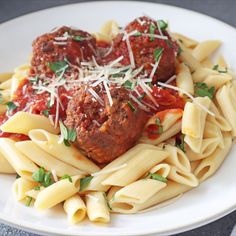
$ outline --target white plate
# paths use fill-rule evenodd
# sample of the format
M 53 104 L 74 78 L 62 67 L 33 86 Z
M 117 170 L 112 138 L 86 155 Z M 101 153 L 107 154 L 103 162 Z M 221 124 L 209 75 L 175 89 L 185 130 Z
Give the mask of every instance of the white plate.
M 14 177 L 0 175 L 0 217 L 1 221 L 14 226 L 43 234 L 76 235 L 137 235 L 155 233 L 159 235 L 178 233 L 208 223 L 233 211 L 236 207 L 236 183 L 235 178 L 236 156 L 236 150 L 235 146 L 217 173 L 199 187 L 187 193 L 175 203 L 164 208 L 141 214 L 129 215 L 112 215 L 112 222 L 108 225 L 97 225 L 87 222 L 74 226 L 68 226 L 66 219 L 66 215 L 59 209 L 42 213 L 38 213 L 32 208 L 28 208 L 14 201 L 11 190 Z M 31 44 L 33 39 L 37 36 L 52 29 L 53 27 L 62 25 L 75 26 L 88 31 L 94 31 L 98 30 L 102 23 L 109 19 L 115 19 L 122 25 L 124 25 L 134 18 L 145 13 L 156 18 L 169 20 L 172 30 L 180 32 L 189 36 L 200 40 L 209 39 L 219 39 L 224 41 L 222 51 L 233 68 L 236 69 L 236 52 L 235 47 L 236 37 L 236 33 L 235 29 L 219 21 L 197 13 L 179 8 L 156 4 L 141 2 L 91 2 L 64 6 L 50 9 L 30 14 L 16 19 L 0 25 L 0 71 L 12 70 L 16 66 L 26 62 L 31 51 Z

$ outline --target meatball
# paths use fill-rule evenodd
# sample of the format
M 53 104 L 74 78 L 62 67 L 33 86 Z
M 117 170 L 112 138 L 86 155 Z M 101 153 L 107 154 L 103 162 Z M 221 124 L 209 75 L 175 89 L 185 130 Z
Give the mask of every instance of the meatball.
M 135 62 L 135 66 L 138 67 L 144 66 L 145 74 L 150 75 L 153 68 L 153 64 L 155 64 L 155 58 L 154 53 L 155 49 L 163 48 L 164 49 L 157 69 L 154 75 L 153 80 L 154 85 L 157 80 L 161 81 L 165 81 L 175 74 L 175 60 L 178 49 L 178 47 L 176 43 L 172 41 L 169 35 L 166 30 L 162 30 L 162 34 L 168 38 L 168 40 L 166 39 L 152 38 L 150 35 L 154 33 L 156 35 L 160 35 L 156 22 L 146 17 L 140 17 L 139 20 L 135 20 L 126 26 L 125 30 L 128 34 L 137 30 L 138 34 L 129 37 L 129 39 L 133 54 Z M 113 48 L 112 52 L 101 60 L 101 64 L 106 64 L 111 61 L 123 55 L 124 57 L 121 63 L 124 65 L 130 65 L 130 59 L 126 40 L 123 40 L 124 34 L 120 33 L 114 38 L 113 43 Z M 147 35 L 138 35 L 139 33 L 145 34 Z M 151 31 L 150 27 L 152 27 L 154 31 Z M 144 23 L 140 25 L 140 21 Z
M 33 54 L 31 62 L 32 68 L 30 73 L 34 75 L 39 74 L 49 74 L 52 72 L 48 66 L 48 62 L 55 62 L 67 60 L 75 65 L 79 65 L 81 61 L 91 61 L 92 56 L 96 55 L 96 42 L 95 38 L 88 33 L 81 30 L 75 30 L 68 27 L 64 26 L 53 32 L 45 34 L 36 38 L 33 43 Z
M 77 144 L 80 149 L 84 150 L 88 157 L 89 157 L 98 163 L 108 163 L 122 154 L 135 145 L 135 144 L 140 137 L 148 118 L 147 114 L 137 106 L 134 102 L 129 100 L 129 92 L 124 88 L 111 88 L 110 93 L 113 100 L 113 105 L 109 106 L 109 101 L 107 96 L 101 88 L 97 87 L 96 92 L 104 102 L 104 104 L 102 104 L 95 99 L 85 88 L 82 88 L 77 92 L 69 103 L 67 109 L 67 116 L 65 123 L 67 127 L 76 129 L 77 137 Z

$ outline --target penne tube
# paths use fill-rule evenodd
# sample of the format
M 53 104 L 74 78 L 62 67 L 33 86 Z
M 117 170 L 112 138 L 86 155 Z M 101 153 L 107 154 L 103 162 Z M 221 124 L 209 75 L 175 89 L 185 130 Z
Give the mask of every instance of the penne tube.
M 174 33 L 173 35 L 175 39 L 179 41 L 184 44 L 184 46 L 188 48 L 192 48 L 196 47 L 198 43 L 197 41 L 186 36 L 178 33 Z
M 189 136 L 190 135 L 185 135 L 184 141 L 185 141 L 194 152 L 199 153 L 201 152 L 202 142 L 204 130 L 206 118 L 207 114 L 206 111 L 199 107 L 197 108 L 200 115 L 200 123 L 201 125 L 199 133 L 200 134 L 197 138 Z M 195 102 L 196 101 L 202 105 L 206 107 L 206 109 L 210 109 L 209 108 L 211 104 L 211 100 L 207 97 L 199 97 L 195 98 Z M 189 120 L 188 122 L 192 124 L 194 121 Z
M 45 169 L 50 171 L 55 170 L 57 176 L 61 177 L 66 174 L 72 176 L 81 174 L 85 174 L 86 173 L 69 165 L 55 158 L 41 149 L 35 143 L 31 141 L 22 141 L 20 142 L 15 143 L 16 148 L 31 160 L 39 166 L 44 167 Z
M 7 110 L 7 106 L 6 105 L 2 105 L 1 103 L 0 108 L 0 115 L 6 114 L 5 113 Z
M 208 40 L 200 43 L 194 48 L 192 53 L 195 58 L 200 62 L 212 55 L 216 50 L 220 47 L 221 43 L 219 40 Z
M 220 88 L 216 94 L 216 99 L 219 105 L 221 110 L 222 110 L 223 114 L 226 119 L 230 124 L 232 128 L 232 132 L 233 136 L 236 136 L 236 107 L 235 102 L 233 98 L 235 95 L 236 94 L 231 94 L 231 91 L 233 87 L 233 83 L 228 83 L 230 84 L 225 85 L 221 88 Z
M 8 174 L 12 174 L 16 173 L 15 169 L 13 168 L 9 162 L 0 151 L 0 173 Z
M 86 189 L 86 190 L 99 191 L 106 191 L 108 190 L 110 186 L 105 186 L 100 183 L 105 180 L 114 172 L 125 164 L 139 153 L 145 150 L 150 150 L 154 149 L 155 151 L 156 147 L 155 146 L 147 144 L 137 144 L 137 145 L 130 149 L 122 155 L 116 159 L 114 160 L 102 169 L 100 172 L 96 173 L 96 174 L 91 181 Z
M 161 190 L 156 194 L 155 194 L 145 202 L 141 204 L 138 204 L 129 202 L 123 203 L 125 202 L 119 202 L 114 198 L 112 198 L 109 202 L 109 204 L 114 212 L 117 212 L 127 214 L 137 213 L 138 212 L 156 205 L 173 198 L 191 189 L 191 187 L 170 181 L 168 181 L 167 186 Z
M 210 58 L 205 58 L 207 59 L 204 59 L 201 63 L 202 66 L 210 69 L 213 68 L 213 64 Z
M 170 172 L 168 176 L 168 180 L 169 179 L 175 182 L 192 187 L 196 187 L 199 184 L 197 178 L 190 172 L 183 171 L 179 169 L 174 166 L 171 166 Z
M 64 201 L 72 196 L 78 192 L 80 187 L 80 179 L 84 176 L 80 175 L 77 175 L 79 176 L 73 176 L 72 178 L 72 182 L 68 179 L 63 179 L 53 184 L 39 192 L 34 205 L 38 210 L 42 210 L 50 208 Z
M 200 138 L 201 136 L 202 126 L 201 121 L 202 123 L 201 117 L 202 119 L 200 109 L 196 104 L 191 102 L 187 102 L 184 108 L 184 111 L 182 121 L 182 133 L 190 136 L 194 138 Z
M 185 153 L 180 149 L 176 147 L 166 144 L 164 150 L 168 152 L 169 154 L 167 158 L 166 157 L 165 162 L 171 165 L 175 166 L 179 169 L 183 171 L 189 172 L 191 169 L 189 160 Z
M 26 198 L 27 196 L 27 194 L 26 194 L 30 189 L 31 191 L 34 187 L 38 186 L 38 183 L 36 182 L 30 181 L 26 179 L 22 178 L 17 178 L 19 179 L 16 179 L 13 185 L 13 192 L 15 197 L 17 201 L 20 201 Z
M 106 24 L 103 24 L 100 30 L 100 33 L 109 37 L 112 39 L 116 37 L 120 32 L 119 26 L 117 22 L 115 20 L 111 20 L 106 22 L 104 23 Z
M 3 90 L 10 90 L 11 89 L 12 79 L 12 78 L 5 81 L 0 84 L 0 89 Z
M 220 74 L 215 70 L 210 69 L 205 67 L 200 67 L 192 73 L 192 78 L 194 82 L 195 83 L 200 82 L 204 82 L 204 79 L 208 76 L 210 75 L 215 76 Z
M 7 160 L 10 164 L 20 176 L 27 179 L 32 181 L 32 173 L 33 173 L 38 170 L 38 167 L 29 159 L 23 154 L 15 147 L 15 143 L 13 140 L 6 138 L 0 138 L 0 151 L 1 153 Z
M 114 194 L 113 198 L 114 198 L 116 202 L 122 203 L 122 202 L 126 203 L 130 203 L 130 202 L 138 204 L 141 204 L 145 202 L 155 194 L 167 186 L 167 184 L 157 180 L 151 179 L 141 179 L 139 180 L 134 182 L 122 188 Z
M 94 32 L 96 33 L 92 33 L 93 37 L 95 37 L 97 41 L 101 41 L 105 42 L 109 44 L 111 43 L 112 39 L 109 35 L 100 33 L 101 32 Z
M 165 178 L 169 175 L 170 171 L 170 165 L 165 163 L 160 163 L 162 164 L 159 164 L 155 166 L 151 169 L 150 170 L 149 172 L 151 173 L 158 174 L 164 177 Z
M 125 186 L 137 180 L 138 179 L 154 166 L 161 162 L 168 157 L 168 153 L 156 147 L 156 151 L 155 149 L 149 150 L 144 150 L 138 153 L 130 160 L 126 162 L 126 166 L 122 169 L 118 170 L 112 174 L 102 182 L 103 185 L 114 186 Z
M 198 60 L 185 48 L 181 45 L 182 51 L 180 54 L 180 59 L 190 68 L 191 72 L 195 71 L 202 67 L 202 66 Z
M 225 84 L 232 80 L 233 79 L 232 75 L 224 73 L 224 74 L 213 75 L 209 75 L 205 78 L 204 83 L 206 83 L 208 87 L 212 87 L 213 86 L 217 90 Z
M 220 143 L 220 139 L 218 138 L 207 138 L 209 139 L 204 139 L 202 144 L 202 148 L 200 153 L 196 153 L 191 150 L 192 149 L 187 146 L 186 149 L 186 154 L 188 157 L 190 161 L 194 161 L 203 159 L 211 155 L 218 147 Z M 223 144 L 224 146 L 224 143 Z
M 75 224 L 82 221 L 86 216 L 86 207 L 84 202 L 81 197 L 77 194 L 74 195 L 66 200 L 63 205 L 63 207 L 66 213 L 67 213 L 67 217 L 70 224 Z
M 176 78 L 176 83 L 177 87 L 193 95 L 194 93 L 194 87 L 192 78 L 191 73 L 188 67 L 183 63 L 180 63 L 178 67 L 178 72 Z
M 110 215 L 106 198 L 105 199 L 105 194 L 102 192 L 90 192 L 92 193 L 88 193 L 85 197 L 86 198 L 87 214 L 90 221 L 100 223 L 106 223 L 110 222 Z
M 10 101 L 10 90 L 8 89 L 4 89 L 6 90 L 0 91 L 1 97 L 3 100 L 5 104 L 7 102 Z M 4 104 L 2 104 L 0 105 L 6 107 L 6 105 Z
M 204 181 L 211 176 L 218 170 L 225 158 L 229 152 L 231 148 L 232 144 L 232 137 L 230 134 L 226 133 L 224 135 L 225 148 L 224 149 L 218 148 L 216 149 L 214 153 L 213 153 L 209 156 L 201 161 L 199 165 L 197 167 L 194 172 L 194 175 L 198 178 L 200 182 L 203 182 Z
M 221 56 L 218 56 L 217 61 L 217 65 L 218 65 L 222 68 L 228 68 L 227 62 L 226 61 L 223 55 L 219 55 Z
M 41 128 L 49 132 L 54 134 L 58 134 L 60 130 L 58 129 L 60 128 L 55 129 L 50 122 L 49 119 L 41 115 L 38 115 L 20 111 L 15 114 L 8 120 L 3 124 L 0 127 L 0 129 L 4 132 L 14 133 L 18 133 L 28 135 L 29 131 L 33 129 L 39 129 Z
M 8 73 L 0 73 L 0 83 L 2 83 L 6 81 L 7 80 L 11 79 L 11 78 L 13 75 L 14 74 L 10 72 Z
M 201 161 L 202 160 L 196 160 L 198 161 L 194 161 L 190 162 L 191 167 L 191 171 L 193 174 L 196 168 L 197 168 Z
M 71 145 L 69 147 L 60 142 L 60 137 L 57 135 L 52 134 L 42 129 L 37 129 L 29 131 L 29 136 L 34 143 L 43 150 L 57 159 L 85 172 L 90 174 L 99 171 L 100 169 L 99 167 L 83 155 L 82 154 L 77 148 Z

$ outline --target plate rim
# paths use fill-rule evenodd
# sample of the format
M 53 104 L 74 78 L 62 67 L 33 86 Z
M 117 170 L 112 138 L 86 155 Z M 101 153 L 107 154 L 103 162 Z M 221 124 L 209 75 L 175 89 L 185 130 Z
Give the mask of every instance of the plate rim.
M 205 217 L 198 221 L 191 224 L 174 227 L 170 229 L 157 232 L 157 228 L 144 229 L 140 232 L 141 229 L 137 229 L 140 231 L 130 232 L 126 233 L 125 230 L 117 233 L 112 231 L 112 235 L 142 235 L 153 234 L 157 233 L 159 235 L 170 235 L 188 231 L 210 223 L 215 221 L 233 212 L 236 208 L 236 200 L 235 203 L 226 209 L 222 210 L 216 214 L 209 217 Z M 25 225 L 26 221 L 17 220 L 9 218 L 0 211 L 0 222 L 5 224 L 9 226 L 24 230 L 30 232 L 39 233 L 43 235 L 68 235 L 61 232 L 55 228 L 50 226 L 45 229 L 38 229 L 36 225 L 29 223 Z M 235 31 L 236 35 L 236 27 L 235 27 L 224 21 L 208 15 L 187 8 L 161 3 L 156 3 L 152 1 L 146 1 L 136 0 L 134 1 L 116 0 L 111 3 L 134 4 L 139 4 L 161 6 L 167 7 L 177 11 L 179 10 L 191 13 L 192 14 L 209 19 L 214 21 L 218 24 L 222 25 L 222 27 L 226 27 L 231 30 Z M 0 23 L 0 32 L 2 27 L 7 26 L 7 25 L 18 21 L 25 17 L 32 16 L 35 14 L 52 10 L 65 7 L 70 7 L 74 5 L 89 5 L 94 3 L 102 5 L 110 2 L 108 1 L 91 0 L 93 1 L 86 1 L 74 3 L 65 4 L 56 6 L 52 6 L 42 9 L 29 12 Z M 96 232 L 96 234 L 86 233 L 80 234 L 73 232 L 69 232 L 71 236 L 79 235 L 94 236 L 111 235 L 106 232 Z

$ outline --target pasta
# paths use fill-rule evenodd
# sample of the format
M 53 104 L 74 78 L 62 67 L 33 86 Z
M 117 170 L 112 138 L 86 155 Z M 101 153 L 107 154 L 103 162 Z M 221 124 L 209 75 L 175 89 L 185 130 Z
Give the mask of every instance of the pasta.
M 84 202 L 78 194 L 75 194 L 75 195 L 69 198 L 64 202 L 63 207 L 65 211 L 67 214 L 69 223 L 74 224 L 75 224 L 81 221 L 85 218 L 86 214 L 86 207 Z
M 113 213 L 131 214 L 144 212 L 162 207 L 174 202 L 186 192 L 196 187 L 209 178 L 219 169 L 231 148 L 236 134 L 236 84 L 233 72 L 222 55 L 215 55 L 222 42 L 216 40 L 199 41 L 178 33 L 169 32 L 168 23 L 162 20 L 155 20 L 147 16 L 137 18 L 122 29 L 114 19 L 105 23 L 98 32 L 90 34 L 84 31 L 64 26 L 39 37 L 34 41 L 31 62 L 17 67 L 13 72 L 0 74 L 0 174 L 18 174 L 13 184 L 13 193 L 17 201 L 40 210 L 47 210 L 58 205 L 63 206 L 69 224 L 81 223 L 86 217 L 93 223 L 109 223 Z
M 90 193 L 86 195 L 86 200 L 87 214 L 90 220 L 90 221 L 94 222 L 103 223 L 108 223 L 110 220 L 110 216 L 108 206 L 105 198 L 104 193 L 100 192 L 93 192 L 95 193 Z

